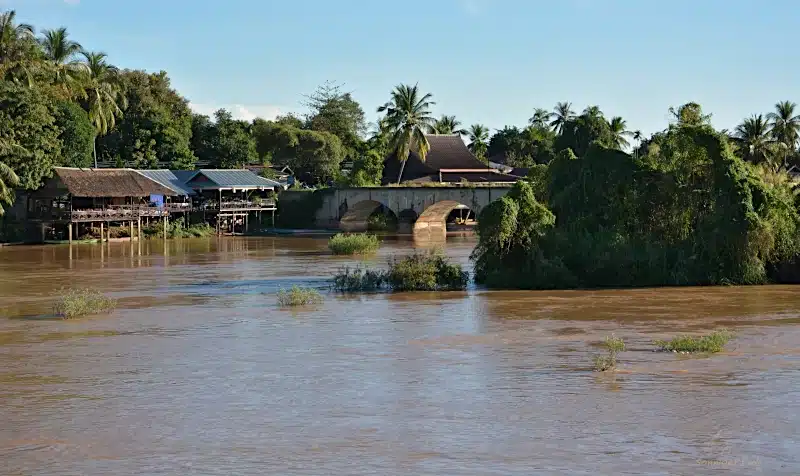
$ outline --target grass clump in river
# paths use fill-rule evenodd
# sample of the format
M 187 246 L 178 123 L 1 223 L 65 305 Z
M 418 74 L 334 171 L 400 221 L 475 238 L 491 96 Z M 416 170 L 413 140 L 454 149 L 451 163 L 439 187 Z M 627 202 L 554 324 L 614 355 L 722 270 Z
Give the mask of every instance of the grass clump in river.
M 333 290 L 346 293 L 359 292 L 370 292 L 379 290 L 386 283 L 386 276 L 385 272 L 358 268 L 353 269 L 346 267 L 333 277 Z
M 372 234 L 343 234 L 339 233 L 331 237 L 328 243 L 328 247 L 334 255 L 351 255 L 372 253 L 378 250 L 380 243 L 378 237 Z
M 385 288 L 391 291 L 415 291 L 458 290 L 465 289 L 469 280 L 469 274 L 463 270 L 459 264 L 451 264 L 441 252 L 434 251 L 426 253 L 418 253 L 399 259 L 395 258 L 389 261 L 389 269 L 385 271 L 378 271 L 346 268 L 333 277 L 333 288 L 340 292 L 365 292 L 374 291 Z
M 289 290 L 280 289 L 277 295 L 277 300 L 280 307 L 294 307 L 320 303 L 324 300 L 322 296 L 316 289 L 294 286 Z
M 726 329 L 721 329 L 710 334 L 701 336 L 693 336 L 685 335 L 676 337 L 670 340 L 659 340 L 653 341 L 659 350 L 669 352 L 706 353 L 716 353 L 722 351 L 724 347 L 733 337 L 732 333 Z
M 625 350 L 625 345 L 623 340 L 612 335 L 613 336 L 607 336 L 602 345 L 607 351 L 607 355 L 599 355 L 594 357 L 594 367 L 595 371 L 602 372 L 611 371 L 615 369 L 617 365 L 617 354 Z
M 116 308 L 117 301 L 106 296 L 98 291 L 90 289 L 71 289 L 61 292 L 54 306 L 54 313 L 64 319 L 71 319 L 94 314 L 109 312 Z

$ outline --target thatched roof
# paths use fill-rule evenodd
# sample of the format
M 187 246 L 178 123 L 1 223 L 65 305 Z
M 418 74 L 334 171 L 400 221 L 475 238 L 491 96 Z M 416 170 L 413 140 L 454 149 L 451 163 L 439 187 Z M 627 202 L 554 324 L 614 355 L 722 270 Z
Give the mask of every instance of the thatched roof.
M 430 147 L 425 161 L 422 161 L 416 151 L 411 151 L 403 171 L 403 181 L 419 179 L 428 176 L 437 176 L 441 170 L 484 170 L 490 167 L 472 154 L 458 134 L 450 134 L 448 135 L 426 135 Z M 383 183 L 390 183 L 396 181 L 401 165 L 395 154 L 391 154 L 384 162 Z
M 143 175 L 132 169 L 88 169 L 56 167 L 55 172 L 57 177 L 72 196 L 77 197 L 146 197 L 152 195 L 158 195 L 173 196 L 177 195 L 174 191 Z

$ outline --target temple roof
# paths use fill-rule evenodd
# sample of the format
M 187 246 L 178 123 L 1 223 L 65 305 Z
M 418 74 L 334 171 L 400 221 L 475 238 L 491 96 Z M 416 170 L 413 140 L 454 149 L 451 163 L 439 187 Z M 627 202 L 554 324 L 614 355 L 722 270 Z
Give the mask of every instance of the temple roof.
M 429 176 L 436 176 L 437 181 L 440 173 L 446 174 L 450 171 L 458 171 L 461 175 L 473 176 L 475 171 L 487 170 L 486 174 L 492 175 L 490 167 L 472 154 L 458 134 L 450 135 L 426 135 L 430 146 L 426 159 L 422 161 L 416 151 L 411 152 L 405 166 L 403 173 L 402 181 L 416 180 Z M 384 161 L 383 183 L 397 182 L 401 163 L 393 153 Z M 442 181 L 449 181 L 443 177 Z M 506 179 L 502 181 L 510 181 Z

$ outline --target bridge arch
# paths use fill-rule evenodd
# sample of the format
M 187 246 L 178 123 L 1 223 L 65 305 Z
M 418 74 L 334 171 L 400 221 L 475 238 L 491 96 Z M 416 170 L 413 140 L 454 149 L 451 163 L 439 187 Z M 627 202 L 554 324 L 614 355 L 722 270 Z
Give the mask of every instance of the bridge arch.
M 459 208 L 465 208 L 474 214 L 470 207 L 455 200 L 442 200 L 429 206 L 420 214 L 415 223 L 413 229 L 415 234 L 423 233 L 440 234 L 446 234 L 446 229 L 447 219 L 453 211 Z
M 349 232 L 361 232 L 369 230 L 370 217 L 378 213 L 384 214 L 396 223 L 397 217 L 394 211 L 379 201 L 373 200 L 362 200 L 349 207 L 344 207 L 340 208 L 340 213 L 343 212 L 339 222 L 339 227 L 342 231 Z

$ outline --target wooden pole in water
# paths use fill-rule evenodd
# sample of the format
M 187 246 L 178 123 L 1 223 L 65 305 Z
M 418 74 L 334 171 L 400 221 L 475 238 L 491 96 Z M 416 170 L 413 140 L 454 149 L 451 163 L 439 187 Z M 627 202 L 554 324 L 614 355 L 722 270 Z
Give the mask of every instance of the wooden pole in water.
M 72 245 L 73 239 L 73 237 L 72 222 L 68 223 L 68 236 L 69 244 Z
M 100 222 L 100 242 L 103 243 L 104 239 L 104 223 L 102 222 Z

